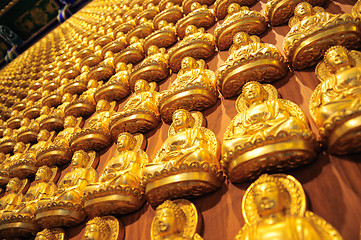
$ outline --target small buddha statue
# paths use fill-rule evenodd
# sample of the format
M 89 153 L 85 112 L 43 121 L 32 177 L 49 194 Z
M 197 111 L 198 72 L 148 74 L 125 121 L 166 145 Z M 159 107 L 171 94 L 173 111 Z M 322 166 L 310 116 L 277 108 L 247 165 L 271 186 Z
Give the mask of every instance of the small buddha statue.
M 357 46 L 361 42 L 360 27 L 354 18 L 349 14 L 332 14 L 325 12 L 323 8 L 319 7 L 312 7 L 308 2 L 301 2 L 296 7 L 294 11 L 294 16 L 289 21 L 290 30 L 285 37 L 283 43 L 283 49 L 287 57 L 291 63 L 291 67 L 296 70 L 302 69 L 317 64 L 325 52 L 328 48 L 339 43 L 339 39 L 342 39 L 343 46 L 350 48 Z
M 89 120 L 84 126 L 81 132 L 73 134 L 70 140 L 70 144 L 73 151 L 82 149 L 91 150 L 89 149 L 98 150 L 103 149 L 111 144 L 110 134 L 109 127 L 110 121 L 110 117 L 112 114 L 115 106 L 115 102 L 110 103 L 102 98 L 96 105 L 96 111 Z
M 203 110 L 215 104 L 218 97 L 216 82 L 216 78 L 214 72 L 205 68 L 205 62 L 202 60 L 197 61 L 191 57 L 184 57 L 181 63 L 181 69 L 178 74 L 176 79 L 171 84 L 167 90 L 161 92 L 159 98 L 159 107 L 162 118 L 165 122 L 169 122 L 174 111 L 181 108 L 189 110 Z M 196 89 L 200 91 L 195 94 L 191 91 Z M 198 104 L 194 104 L 196 100 Z
M 165 20 L 161 20 L 158 24 L 158 30 L 155 31 L 144 39 L 144 43 L 143 48 L 144 46 L 144 51 L 148 52 L 148 49 L 153 45 L 157 46 L 159 48 L 166 48 L 177 42 L 177 36 L 176 29 L 173 23 L 169 23 Z M 149 52 L 148 55 L 149 57 Z
M 95 151 L 89 154 L 83 150 L 79 150 L 74 153 L 71 163 L 72 168 L 70 172 L 67 172 L 58 185 L 58 189 L 49 197 L 41 198 L 38 203 L 38 207 L 35 213 L 38 224 L 43 227 L 48 228 L 78 224 L 84 221 L 85 217 L 81 203 L 81 199 L 84 190 L 87 185 L 98 181 L 98 174 L 92 166 L 95 158 Z M 54 209 L 59 209 L 60 205 L 63 212 L 56 214 L 48 214 L 54 212 Z
M 278 49 L 274 45 L 266 43 L 261 43 L 259 37 L 254 35 L 250 36 L 244 32 L 238 32 L 233 38 L 233 44 L 229 50 L 230 55 L 226 61 L 218 68 L 217 75 L 218 85 L 224 97 L 227 98 L 239 95 L 244 84 L 249 81 L 272 82 L 287 76 L 288 69 L 286 61 Z M 258 68 L 262 68 L 262 71 L 255 71 L 255 65 Z
M 18 178 L 11 178 L 6 187 L 5 195 L 0 199 L 0 218 L 4 212 L 7 211 L 11 211 L 15 209 L 21 201 L 23 196 L 22 192 L 24 188 L 27 183 L 27 179 L 23 180 L 21 180 Z
M 139 134 L 134 136 L 128 132 L 124 132 L 119 135 L 117 142 L 117 152 L 106 164 L 105 168 L 99 179 L 99 183 L 89 184 L 84 191 L 85 193 L 83 199 L 86 213 L 90 216 L 95 216 L 111 214 L 125 214 L 137 210 L 143 205 L 144 201 L 140 184 L 142 175 L 142 168 L 148 161 L 148 155 L 140 148 L 143 143 L 143 136 Z M 125 192 L 125 189 L 130 189 L 128 193 Z
M 209 33 L 205 33 L 203 28 L 198 28 L 193 25 L 188 25 L 185 30 L 185 36 L 183 40 L 176 46 L 172 48 L 168 51 L 169 59 L 169 65 L 173 72 L 178 72 L 181 68 L 181 62 L 184 57 L 192 57 L 196 58 L 207 59 L 211 57 L 215 54 L 216 45 L 215 43 L 215 39 L 213 35 Z M 187 51 L 184 50 L 187 49 Z
M 130 75 L 129 80 L 129 84 L 132 89 L 136 81 L 140 79 L 145 79 L 149 82 L 156 81 L 160 81 L 166 78 L 170 73 L 168 62 L 168 56 L 164 48 L 159 49 L 157 46 L 153 45 L 148 48 L 148 56 L 138 65 L 134 69 Z
M 237 0 L 233 1 L 221 0 L 216 0 L 214 4 L 214 13 L 218 20 L 224 19 L 227 16 L 228 12 L 228 8 L 232 3 L 236 3 L 241 6 L 251 6 L 257 1 L 253 0 Z
M 4 188 L 9 181 L 10 180 L 9 171 L 8 169 L 10 164 L 9 157 L 10 159 L 10 154 L 5 155 L 4 153 L 0 153 L 0 187 Z
M 287 100 L 278 99 L 278 93 L 275 87 L 271 85 L 262 84 L 252 81 L 243 86 L 242 93 L 236 101 L 238 114 L 231 122 L 226 131 L 224 136 L 222 150 L 222 159 L 224 168 L 226 169 L 232 182 L 241 182 L 255 176 L 263 171 L 269 171 L 276 165 L 278 170 L 284 168 L 297 166 L 308 162 L 312 160 L 316 157 L 316 141 L 314 136 L 308 126 L 307 120 L 301 109 L 295 104 Z M 262 149 L 266 146 L 270 146 L 266 149 Z M 284 156 L 286 151 L 288 157 Z M 273 154 L 274 157 L 268 157 Z
M 161 12 L 156 15 L 153 20 L 154 27 L 159 30 L 161 27 L 159 25 L 160 22 L 163 21 L 167 22 L 173 25 L 174 24 L 176 24 L 178 20 L 179 20 L 183 17 L 183 13 L 182 8 L 178 5 L 174 5 L 176 4 L 170 1 L 165 4 L 166 5 L 160 6 L 162 5 L 158 4 L 159 8 L 164 8 Z
M 142 17 L 139 21 L 139 22 L 138 26 L 137 26 L 128 32 L 126 36 L 126 40 L 131 44 L 131 39 L 132 37 L 136 37 L 139 39 L 144 39 L 144 38 L 152 33 L 154 29 L 153 22 L 151 19 L 148 19 L 144 17 Z
M 151 230 L 151 240 L 200 240 L 202 239 L 197 232 L 199 232 L 199 229 L 197 229 L 197 222 L 200 221 L 197 210 L 193 204 L 189 201 L 185 199 L 179 199 L 173 201 L 167 200 L 156 208 L 155 216 L 152 223 Z
M 269 239 L 270 236 L 275 239 L 288 239 L 292 240 L 311 239 L 343 239 L 333 227 L 320 217 L 308 211 L 305 212 L 306 199 L 301 185 L 296 179 L 289 175 L 281 174 L 268 175 L 264 174 L 255 181 L 247 190 L 242 201 L 243 214 L 246 224 L 234 239 L 238 240 Z
M 3 133 L 3 137 L 0 140 L 0 152 L 4 153 L 5 154 L 13 152 L 16 142 L 16 135 L 17 131 L 10 128 L 6 128 Z
M 360 121 L 360 96 L 361 83 L 360 79 L 361 73 L 360 56 L 360 52 L 356 51 L 350 51 L 341 46 L 335 46 L 328 49 L 325 54 L 324 60 L 319 63 L 316 68 L 316 74 L 321 82 L 314 91 L 311 97 L 309 107 L 311 115 L 316 125 L 319 129 L 321 137 L 326 144 L 330 152 L 336 154 L 346 154 L 359 151 L 359 142 L 358 137 L 359 129 L 358 125 L 348 123 L 352 122 L 356 123 Z
M 115 61 L 116 63 L 121 62 L 123 62 L 127 64 L 131 63 L 132 64 L 136 64 L 142 60 L 143 60 L 145 56 L 143 47 L 144 41 L 144 39 L 140 39 L 136 36 L 132 36 L 129 41 L 129 46 L 115 55 Z
M 181 19 L 176 23 L 177 33 L 181 40 L 185 37 L 186 33 L 186 27 L 190 25 L 194 25 L 198 28 L 202 28 L 207 29 L 211 27 L 215 24 L 216 20 L 212 10 L 208 9 L 207 5 L 202 5 L 198 2 L 193 2 L 191 5 L 191 12 Z
M 158 86 L 154 83 L 149 83 L 142 79 L 136 81 L 134 88 L 134 93 L 129 99 L 127 103 L 126 103 L 122 112 L 118 112 L 111 116 L 110 123 L 111 128 L 110 131 L 114 139 L 119 133 L 124 131 L 133 133 L 138 132 L 145 132 L 155 128 L 159 123 L 160 119 L 160 115 L 158 109 L 158 101 L 159 93 L 154 89 Z
M 124 238 L 124 225 L 114 217 L 112 216 L 105 216 L 103 217 L 97 217 L 93 218 L 86 223 L 84 235 L 84 239 L 87 240 L 100 240 L 104 239 L 113 240 L 123 240 Z
M 156 188 L 162 188 L 163 185 L 161 175 L 166 178 L 170 175 L 175 175 L 188 172 L 187 167 L 194 169 L 198 166 L 201 168 L 194 171 L 196 171 L 208 173 L 208 169 L 200 166 L 211 166 L 215 169 L 220 169 L 218 159 L 217 141 L 213 132 L 202 126 L 203 119 L 203 115 L 199 112 L 190 113 L 188 110 L 180 109 L 173 113 L 173 122 L 169 131 L 169 136 L 151 163 L 147 164 L 143 171 L 143 183 L 145 186 L 145 192 L 147 200 L 153 205 L 157 205 L 166 199 L 190 195 L 192 191 L 186 187 L 179 189 L 178 184 L 182 184 L 183 181 L 187 181 L 187 177 L 181 178 L 177 181 L 175 181 L 164 190 L 158 189 L 152 192 Z M 199 190 L 198 194 L 202 194 L 217 189 L 217 183 L 210 189 Z M 214 179 L 215 183 L 221 180 L 217 180 L 216 173 L 209 173 L 209 177 Z M 196 187 L 196 182 L 195 185 L 190 184 L 189 188 Z M 195 180 L 190 177 L 189 181 Z M 158 184 L 153 181 L 160 181 Z M 153 195 L 155 191 L 157 196 Z M 196 167 L 190 167 L 191 165 Z M 152 184 L 148 186 L 151 182 Z
M 246 6 L 241 6 L 236 3 L 231 3 L 228 8 L 228 14 L 225 19 L 223 23 L 216 28 L 214 33 L 216 40 L 217 47 L 221 50 L 227 50 L 232 44 L 232 40 L 235 34 L 242 31 L 251 34 L 259 35 L 263 33 L 267 30 L 267 25 L 265 17 L 260 13 L 256 11 L 252 11 Z
M 66 234 L 64 230 L 60 228 L 55 228 L 53 229 L 45 229 L 41 231 L 36 234 L 35 240 L 66 240 Z

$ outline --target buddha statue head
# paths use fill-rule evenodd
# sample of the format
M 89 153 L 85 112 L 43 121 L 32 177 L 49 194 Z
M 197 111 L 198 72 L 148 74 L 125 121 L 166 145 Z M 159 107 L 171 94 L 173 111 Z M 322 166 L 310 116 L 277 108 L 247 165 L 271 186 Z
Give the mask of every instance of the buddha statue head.
M 186 27 L 185 34 L 187 36 L 189 36 L 198 32 L 198 28 L 197 27 L 193 25 L 190 25 Z
M 130 39 L 129 44 L 131 45 L 135 43 L 139 42 L 139 38 L 136 36 L 132 36 Z
M 35 236 L 35 240 L 57 240 L 56 236 L 48 229 L 44 229 L 43 231 L 37 233 L 36 238 Z
M 199 66 L 196 60 L 192 57 L 186 57 L 182 59 L 181 66 L 182 70 L 189 70 L 198 68 Z
M 108 221 L 106 221 L 100 217 L 96 217 L 87 222 L 85 229 L 84 238 L 84 240 L 96 240 L 109 239 L 111 235 L 111 228 L 107 222 Z
M 3 133 L 4 138 L 6 136 L 7 137 L 11 137 L 13 133 L 13 130 L 10 128 L 6 128 Z
M 174 128 L 175 132 L 179 132 L 187 128 L 191 128 L 194 124 L 195 120 L 189 111 L 183 109 L 179 109 L 174 112 L 172 118 L 172 125 Z
M 233 45 L 237 47 L 238 48 L 242 46 L 247 45 L 253 42 L 250 36 L 245 32 L 238 32 L 233 38 Z
M 93 88 L 97 88 L 98 86 L 98 81 L 97 81 L 93 79 L 91 80 L 87 83 L 87 88 L 89 89 Z
M 124 133 L 119 134 L 117 141 L 117 148 L 118 152 L 120 152 L 126 150 L 133 150 L 135 147 L 137 143 L 137 141 L 133 135 L 127 132 L 122 132 Z
M 23 153 L 26 149 L 26 144 L 22 142 L 17 142 L 14 147 L 14 154 L 19 153 Z
M 273 177 L 264 173 L 254 184 L 253 193 L 254 200 L 257 210 L 258 214 L 262 217 L 266 217 L 278 213 L 284 213 L 285 209 L 286 199 L 284 195 L 286 192 L 283 185 Z
M 110 104 L 107 100 L 102 99 L 98 101 L 96 106 L 96 110 L 97 112 L 102 111 L 109 111 L 111 109 L 111 105 Z
M 37 138 L 38 142 L 42 141 L 46 141 L 48 140 L 50 136 L 50 132 L 48 130 L 44 129 L 40 131 Z
M 166 3 L 165 8 L 168 9 L 174 6 L 174 3 L 169 1 L 169 2 Z
M 191 5 L 191 11 L 196 11 L 194 10 L 202 8 L 202 5 L 201 4 L 197 2 L 193 2 Z
M 245 84 L 242 89 L 242 93 L 244 96 L 247 106 L 249 106 L 255 103 L 259 103 L 264 101 L 268 99 L 268 93 L 260 83 L 255 81 L 252 81 Z
M 41 108 L 40 115 L 45 115 L 49 114 L 51 109 L 47 106 L 44 106 Z
M 151 45 L 148 49 L 148 53 L 147 51 L 148 56 L 154 55 L 155 54 L 160 53 L 160 52 L 159 48 L 155 45 Z
M 49 182 L 50 179 L 53 173 L 51 169 L 46 165 L 42 165 L 44 166 L 39 167 L 36 173 L 35 177 L 35 181 L 38 182 Z
M 150 90 L 150 86 L 148 82 L 146 80 L 140 79 L 138 80 L 137 80 L 134 86 L 134 91 L 137 92 L 149 91 Z
M 348 49 L 342 46 L 333 46 L 327 50 L 324 56 L 326 67 L 333 73 L 341 69 L 347 68 L 352 66 L 352 63 L 350 58 Z
M 17 193 L 21 188 L 23 184 L 23 182 L 18 178 L 17 177 L 10 179 L 10 180 L 6 186 L 6 192 L 9 193 Z
M 227 9 L 228 14 L 229 16 L 234 14 L 240 11 L 241 10 L 241 6 L 240 5 L 236 3 L 233 3 L 229 5 Z
M 128 65 L 127 67 L 126 63 L 122 62 L 118 62 L 120 63 L 117 63 L 116 69 L 117 67 L 117 72 L 123 71 L 127 71 L 128 69 Z
M 72 166 L 72 168 L 82 168 L 86 167 L 86 166 L 90 159 L 89 155 L 83 150 L 79 150 L 75 152 L 72 158 L 71 164 Z
M 21 126 L 25 126 L 26 127 L 27 125 L 28 127 L 31 121 L 29 118 L 25 118 L 21 120 Z
M 156 215 L 154 220 L 155 224 L 155 229 L 161 238 L 176 236 L 180 235 L 184 229 L 186 222 L 186 216 L 180 206 L 169 200 L 166 200 L 163 204 L 159 205 L 156 210 Z
M 73 116 L 67 116 L 64 121 L 64 128 L 75 127 L 77 123 L 77 119 Z
M 295 8 L 294 13 L 297 18 L 302 19 L 311 15 L 313 15 L 313 9 L 312 5 L 306 2 L 300 2 Z
M 62 102 L 64 102 L 62 103 L 69 102 L 72 100 L 72 95 L 69 93 L 67 93 L 62 96 Z

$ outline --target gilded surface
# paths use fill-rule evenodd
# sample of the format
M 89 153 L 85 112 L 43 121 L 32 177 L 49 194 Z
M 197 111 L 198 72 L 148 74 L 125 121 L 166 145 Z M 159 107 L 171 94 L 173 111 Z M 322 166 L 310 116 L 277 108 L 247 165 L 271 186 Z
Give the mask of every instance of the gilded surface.
M 99 240 L 105 239 L 114 240 L 120 240 L 124 239 L 124 227 L 122 223 L 114 217 L 112 216 L 105 216 L 103 217 L 97 217 L 93 218 L 86 223 L 84 235 L 84 239 Z
M 68 240 L 67 235 L 63 229 L 59 228 L 56 228 L 52 229 L 45 229 L 41 231 L 39 231 L 36 235 L 35 240 Z

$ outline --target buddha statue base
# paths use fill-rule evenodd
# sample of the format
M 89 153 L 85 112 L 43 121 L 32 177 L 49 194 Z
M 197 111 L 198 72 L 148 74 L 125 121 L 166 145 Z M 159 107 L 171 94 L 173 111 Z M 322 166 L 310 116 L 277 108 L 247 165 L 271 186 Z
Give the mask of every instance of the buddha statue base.
M 143 195 L 140 189 L 136 188 L 132 188 L 128 186 L 121 186 L 110 186 L 105 189 L 94 190 L 94 191 L 85 194 L 82 200 L 84 203 L 84 210 L 88 216 L 92 217 L 110 215 L 108 214 L 117 215 L 127 214 L 133 212 L 139 209 L 143 206 L 145 200 Z
M 38 100 L 42 97 L 42 93 L 38 91 L 34 92 L 30 95 L 28 96 L 27 97 L 28 101 L 31 101 L 36 102 Z
M 153 25 L 158 29 L 159 22 L 163 21 L 163 20 L 167 22 L 168 23 L 172 23 L 174 24 L 183 17 L 183 13 L 180 7 L 175 7 L 177 6 L 165 9 L 155 16 L 153 20 Z M 147 48 L 144 47 L 145 51 L 147 51 Z M 150 44 L 149 46 L 151 46 Z
M 91 150 L 98 151 L 107 147 L 112 143 L 112 140 L 110 134 L 108 134 L 101 130 L 87 129 L 86 129 L 74 134 L 70 139 L 70 146 L 73 151 L 82 150 L 87 151 Z
M 96 109 L 96 103 L 94 102 L 89 102 L 75 101 L 67 106 L 65 109 L 65 116 L 83 117 L 87 117 L 94 113 Z
M 111 66 L 99 65 L 100 66 L 96 66 L 89 71 L 87 75 L 87 78 L 89 81 L 92 80 L 100 81 L 107 80 L 113 75 L 115 74 L 115 69 L 112 67 Z
M 49 166 L 58 165 L 60 166 L 68 162 L 70 162 L 73 154 L 70 148 L 63 148 L 55 146 L 51 146 L 49 147 L 44 149 L 37 154 L 37 166 L 40 166 L 47 165 Z
M 63 130 L 64 126 L 64 118 L 56 117 L 52 116 L 48 116 L 42 120 L 39 125 L 40 130 L 44 130 L 43 129 L 50 131 L 48 132 L 54 131 L 58 132 L 62 130 Z
M 121 32 L 125 34 L 126 34 L 132 29 L 135 27 L 135 24 L 133 24 L 130 22 L 126 22 L 122 24 L 115 29 L 115 32 Z
M 16 144 L 16 141 L 13 139 L 9 139 L 5 141 L 1 141 L 0 144 L 0 152 L 4 153 L 5 154 L 12 153 Z
M 156 62 L 156 63 L 144 65 L 140 67 L 136 67 L 129 77 L 129 84 L 130 86 L 134 86 L 136 81 L 140 79 L 143 79 L 149 82 L 157 81 L 157 82 L 167 78 L 170 73 L 170 71 L 166 64 L 162 64 L 158 62 Z
M 227 10 L 230 4 L 235 3 L 239 4 L 241 6 L 250 6 L 257 2 L 254 0 L 216 0 L 214 4 L 214 13 L 216 17 L 220 20 L 225 18 L 228 13 L 228 11 Z
M 266 6 L 265 13 L 266 16 L 269 21 L 271 26 L 277 26 L 287 22 L 293 16 L 296 5 L 302 1 L 300 0 L 288 0 L 284 1 L 280 0 L 270 0 L 272 1 L 268 1 Z
M 145 38 L 144 45 L 143 45 L 145 53 L 146 52 L 147 52 L 149 47 L 153 45 L 157 46 L 159 48 L 165 47 L 165 48 L 170 46 L 176 42 L 177 42 L 177 36 L 174 31 L 173 31 L 169 29 L 163 29 L 152 33 L 152 34 Z
M 141 111 L 138 109 L 134 109 L 129 111 L 121 113 L 114 118 L 111 119 L 110 127 L 110 131 L 113 139 L 117 139 L 118 135 L 122 132 L 136 133 L 137 132 L 146 132 L 151 130 L 157 127 L 160 121 L 160 116 L 155 115 L 152 111 Z
M 117 53 L 123 50 L 127 47 L 127 43 L 124 41 L 119 40 L 115 40 L 105 45 L 102 50 L 102 54 L 103 58 L 105 56 L 107 52 Z
M 227 64 L 225 69 L 221 71 L 217 74 L 219 88 L 221 91 L 223 96 L 226 98 L 237 96 L 241 93 L 242 88 L 244 84 L 250 81 L 255 81 L 268 83 L 276 81 L 286 76 L 288 72 L 288 68 L 283 58 L 280 54 L 269 52 L 271 56 L 268 58 L 264 58 L 264 56 L 259 56 L 259 59 L 252 59 L 236 58 L 231 63 Z M 257 70 L 262 69 L 262 72 Z
M 159 172 L 155 172 L 143 177 L 142 184 L 147 201 L 153 206 L 157 206 L 166 200 L 184 197 L 199 196 L 212 192 L 219 188 L 223 180 L 223 172 L 219 170 L 217 166 L 206 162 L 201 163 L 197 162 L 193 162 L 191 163 L 183 163 L 176 167 L 173 167 L 168 170 L 164 169 Z
M 23 117 L 26 118 L 32 119 L 37 118 L 40 116 L 41 111 L 41 107 L 35 106 L 34 107 L 30 107 L 25 109 L 23 113 Z
M 327 145 L 328 151 L 332 154 L 338 155 L 342 155 L 360 152 L 361 146 L 360 140 L 361 136 L 361 118 L 360 111 L 357 116 L 353 115 L 346 117 L 340 118 L 337 116 L 333 118 L 329 121 L 324 123 L 324 128 L 320 128 L 320 133 L 324 141 Z
M 43 106 L 47 106 L 51 108 L 51 107 L 55 107 L 59 106 L 62 102 L 62 96 L 58 94 L 52 94 L 52 95 L 45 97 L 42 101 Z
M 121 83 L 113 82 L 111 83 L 109 82 L 101 86 L 95 91 L 94 96 L 95 101 L 97 102 L 102 99 L 104 99 L 110 102 L 113 101 L 118 101 L 126 97 L 130 92 L 129 86 L 125 84 Z
M 36 222 L 43 228 L 53 228 L 60 227 L 73 226 L 77 225 L 81 223 L 85 220 L 86 216 L 85 212 L 83 210 L 83 206 L 80 204 L 75 204 L 68 202 L 61 202 L 57 203 L 55 202 L 51 202 L 38 208 L 35 213 Z
M 43 91 L 48 91 L 50 92 L 55 90 L 60 87 L 60 82 L 56 80 L 53 80 L 42 86 Z
M 351 16 L 350 16 L 342 21 L 332 22 L 326 24 L 320 29 L 311 34 L 308 34 L 296 40 L 292 40 L 292 45 L 288 47 L 285 41 L 288 37 L 288 34 L 286 35 L 283 46 L 286 55 L 291 64 L 289 65 L 295 70 L 300 70 L 317 64 L 325 54 L 326 50 L 333 46 L 341 45 L 349 49 L 353 49 L 361 44 L 361 29 L 360 24 L 354 21 Z
M 224 154 L 221 162 L 223 167 L 228 174 L 229 178 L 232 183 L 238 183 L 247 181 L 253 179 L 266 172 L 279 171 L 288 169 L 300 166 L 310 162 L 317 157 L 317 142 L 312 134 L 303 137 L 283 132 L 276 137 L 269 137 L 264 141 L 259 143 L 247 144 L 242 148 L 238 146 L 234 146 L 234 151 L 229 151 Z
M 215 17 L 211 11 L 207 9 L 197 9 L 197 11 L 192 12 L 178 21 L 176 24 L 177 34 L 181 40 L 182 39 L 184 38 L 186 34 L 185 34 L 187 26 L 192 25 L 196 26 L 198 28 L 204 27 L 203 28 L 207 29 L 214 25 L 216 21 Z
M 34 129 L 34 130 L 29 129 L 25 129 L 25 131 L 19 132 L 17 136 L 17 140 L 18 142 L 22 142 L 26 144 L 29 143 L 33 143 L 33 144 L 37 142 L 38 131 Z
M 78 68 L 73 67 L 71 68 L 60 75 L 60 79 L 66 78 L 67 79 L 74 79 L 82 73 L 77 69 Z
M 26 103 L 22 102 L 20 102 L 12 106 L 12 109 L 16 111 L 20 111 L 19 112 L 25 109 L 26 107 Z
M 18 177 L 20 179 L 31 177 L 33 177 L 36 173 L 38 169 L 38 168 L 33 161 L 21 160 L 16 163 L 9 166 L 9 173 L 12 178 L 14 177 Z
M 184 57 L 192 57 L 196 59 L 206 59 L 210 58 L 215 54 L 216 46 L 214 45 L 210 42 L 206 40 L 202 41 L 196 38 L 193 42 L 192 40 L 187 43 L 177 47 L 173 48 L 168 52 L 169 54 L 169 65 L 173 72 L 178 72 L 181 68 L 181 63 Z
M 197 110 L 201 111 L 214 105 L 218 98 L 218 92 L 213 88 L 209 86 L 189 86 L 188 89 L 183 89 L 176 91 L 171 92 L 166 95 L 159 98 L 159 108 L 162 119 L 166 122 L 170 122 L 172 119 L 173 112 L 179 109 L 192 110 Z
M 153 27 L 151 25 L 147 24 L 141 24 L 129 31 L 126 36 L 127 42 L 130 42 L 130 39 L 134 36 L 140 38 L 138 39 L 142 39 L 150 35 L 153 31 Z
M 22 119 L 18 117 L 14 117 L 9 119 L 8 119 L 6 123 L 6 127 L 9 128 L 13 129 L 17 129 L 21 127 L 21 123 Z
M 78 94 L 78 95 L 83 93 L 83 92 L 87 90 L 87 83 L 82 81 L 73 81 L 65 86 L 63 90 L 64 94 L 68 93 L 72 95 Z
M 136 48 L 127 48 L 122 51 L 116 54 L 114 62 L 118 63 L 121 62 L 128 64 L 130 63 L 135 65 L 136 64 L 143 60 L 145 56 L 143 52 L 140 49 Z
M 0 219 L 0 236 L 1 238 L 12 239 L 17 238 L 26 239 L 35 236 L 38 231 L 40 231 L 40 227 L 39 226 L 36 222 L 34 217 L 19 215 L 15 215 L 17 216 L 4 217 Z

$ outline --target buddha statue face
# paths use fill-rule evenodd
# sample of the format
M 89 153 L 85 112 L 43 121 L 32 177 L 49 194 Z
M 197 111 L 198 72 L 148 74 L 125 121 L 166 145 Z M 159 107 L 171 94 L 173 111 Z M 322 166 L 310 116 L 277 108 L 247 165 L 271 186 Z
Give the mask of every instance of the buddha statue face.
M 14 147 L 14 153 L 21 153 L 25 151 L 26 145 L 22 142 L 18 142 Z
M 117 69 L 118 73 L 120 71 L 127 71 L 127 69 L 128 69 L 126 64 L 124 62 L 121 62 L 117 63 Z
M 50 133 L 46 130 L 41 130 L 39 133 L 37 138 L 38 142 L 43 141 L 45 141 L 49 139 L 50 135 Z
M 255 203 L 257 207 L 258 212 L 261 217 L 268 216 L 273 214 L 278 213 L 283 211 L 283 208 L 282 199 L 280 195 L 280 190 L 278 186 L 275 182 L 265 182 L 259 184 L 254 187 L 253 192 Z
M 189 25 L 188 27 L 187 25 L 185 32 L 186 36 L 188 36 L 194 34 L 198 32 L 198 28 L 197 27 L 193 25 Z
M 313 9 L 311 5 L 309 3 L 305 2 L 300 2 L 296 7 L 294 11 L 295 16 L 300 17 L 298 18 L 303 19 L 304 17 L 312 15 L 313 11 Z
M 148 91 L 150 90 L 150 87 L 148 82 L 144 80 L 141 79 L 137 81 L 134 86 L 134 90 L 135 92 Z
M 47 106 L 43 106 L 41 109 L 40 114 L 43 115 L 49 114 L 50 110 L 51 109 Z
M 91 220 L 86 224 L 84 236 L 84 240 L 97 240 L 108 239 L 110 236 L 110 232 L 111 230 L 109 226 L 105 221 L 98 217 L 95 218 Z
M 175 129 L 176 132 L 182 129 L 188 128 L 192 127 L 194 120 L 190 113 L 188 111 L 181 109 L 182 110 L 178 110 L 173 114 L 172 125 Z
M 139 38 L 135 36 L 131 37 L 130 41 L 130 45 L 135 43 L 139 42 Z
M 136 143 L 136 141 L 134 137 L 131 134 L 127 133 L 121 133 L 117 140 L 117 150 L 120 152 L 126 150 L 133 149 Z
M 62 100 L 63 103 L 68 102 L 70 102 L 72 97 L 73 96 L 69 93 L 67 93 L 63 95 Z
M 154 55 L 155 54 L 160 53 L 160 51 L 158 47 L 154 45 L 153 45 L 149 47 L 148 50 L 148 56 Z
M 203 6 L 201 4 L 197 2 L 193 2 L 191 5 L 191 11 L 193 11 L 197 9 L 199 9 Z
M 51 169 L 47 166 L 45 165 L 41 167 L 37 170 L 35 177 L 35 181 L 48 181 L 52 173 Z
M 75 152 L 72 158 L 71 164 L 73 168 L 82 168 L 86 166 L 87 159 L 86 155 L 87 153 L 81 150 Z
M 90 80 L 87 85 L 87 87 L 88 89 L 93 88 L 99 87 L 98 86 L 98 82 L 95 80 Z
M 240 11 L 241 10 L 241 6 L 240 5 L 236 3 L 233 3 L 229 5 L 227 10 L 229 15 L 232 15 Z
M 103 100 L 98 101 L 97 105 L 96 106 L 96 111 L 108 111 L 110 108 L 111 107 L 109 102 L 105 100 L 101 99 Z
M 13 132 L 11 128 L 6 128 L 4 131 L 3 135 L 6 136 L 10 137 L 11 136 Z
M 266 100 L 266 96 L 267 92 L 265 92 L 265 90 L 262 86 L 261 84 L 257 83 L 253 82 L 255 83 L 246 84 L 243 88 L 243 91 L 244 97 L 249 106 L 252 103 Z
M 330 50 L 326 52 L 325 57 L 327 64 L 331 69 L 332 71 L 336 71 L 339 69 L 346 67 L 351 66 L 351 61 L 348 55 L 348 51 L 346 48 L 342 47 L 334 47 L 336 48 L 331 48 Z
M 21 126 L 28 126 L 30 123 L 31 122 L 29 118 L 24 118 L 21 122 Z
M 174 210 L 170 208 L 164 208 L 162 209 L 156 213 L 158 215 L 156 216 L 158 219 L 157 225 L 157 229 L 158 231 L 160 236 L 162 237 L 166 236 L 171 235 L 178 232 L 177 222 Z
M 250 37 L 247 33 L 243 32 L 240 32 L 236 34 L 233 39 L 233 44 L 234 44 L 239 47 L 240 46 L 246 45 L 252 42 L 251 38 Z
M 10 180 L 6 186 L 6 192 L 18 192 L 18 191 L 20 188 L 22 184 L 22 181 L 20 179 L 16 178 L 14 178 L 10 179 Z
M 67 116 L 64 121 L 64 128 L 72 127 L 76 127 L 75 126 L 77 122 L 76 118 L 72 116 Z
M 165 20 L 161 20 L 158 24 L 158 29 L 161 29 L 167 26 L 168 24 L 169 23 Z
M 181 68 L 184 69 L 196 69 L 198 67 L 198 63 L 197 62 L 194 58 L 190 57 L 187 57 L 183 58 L 183 59 L 181 63 Z
M 174 3 L 173 2 L 170 2 L 166 3 L 166 7 L 165 5 L 166 9 L 170 8 L 174 6 Z

